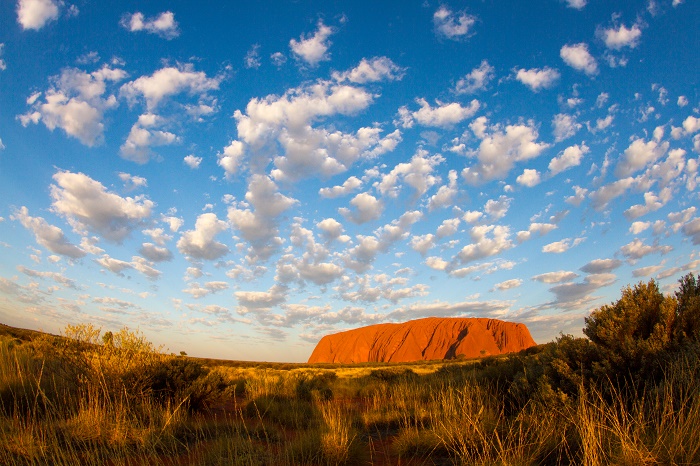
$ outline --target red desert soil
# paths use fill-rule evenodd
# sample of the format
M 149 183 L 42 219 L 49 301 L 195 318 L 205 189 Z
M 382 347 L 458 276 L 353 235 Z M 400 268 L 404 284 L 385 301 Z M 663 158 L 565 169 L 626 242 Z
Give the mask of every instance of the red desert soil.
M 308 363 L 407 362 L 421 360 L 451 359 L 462 355 L 467 358 L 473 358 L 519 351 L 536 345 L 525 325 L 486 318 L 439 318 L 432 317 L 400 323 L 389 323 L 373 325 L 325 336 L 319 342 L 310 357 Z

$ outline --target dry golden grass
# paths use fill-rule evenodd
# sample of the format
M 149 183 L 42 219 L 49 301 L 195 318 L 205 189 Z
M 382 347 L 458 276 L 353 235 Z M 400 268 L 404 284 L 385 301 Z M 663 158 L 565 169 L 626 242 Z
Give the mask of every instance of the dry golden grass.
M 350 412 L 341 405 L 331 402 L 320 402 L 319 407 L 323 421 L 321 437 L 321 453 L 324 460 L 331 464 L 346 464 L 350 458 L 352 444 L 357 440 L 357 434 L 352 427 Z
M 517 376 L 505 390 L 483 376 L 489 371 L 506 371 L 506 366 L 465 362 L 419 365 L 386 365 L 334 368 L 220 366 L 215 369 L 233 387 L 217 406 L 199 413 L 187 409 L 189 393 L 163 398 L 149 388 L 150 379 L 132 375 L 172 360 L 135 336 L 123 335 L 116 346 L 104 346 L 89 328 L 84 331 L 83 345 L 69 346 L 47 340 L 19 343 L 13 338 L 0 337 L 0 464 L 11 466 L 37 464 L 77 465 L 128 464 L 278 465 L 311 464 L 395 464 L 409 459 L 417 464 L 534 465 L 579 464 L 700 464 L 700 363 L 695 356 L 668 365 L 664 378 L 636 392 L 627 392 L 613 384 L 581 384 L 576 392 L 568 395 L 546 384 L 531 389 L 526 402 L 506 404 L 503 393 L 522 393 Z

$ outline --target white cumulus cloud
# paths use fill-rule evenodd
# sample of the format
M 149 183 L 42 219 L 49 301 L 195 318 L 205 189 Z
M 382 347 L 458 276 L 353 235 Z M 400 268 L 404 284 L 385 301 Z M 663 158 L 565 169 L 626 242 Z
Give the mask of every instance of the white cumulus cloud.
M 464 77 L 457 81 L 455 88 L 455 93 L 460 94 L 472 94 L 482 90 L 486 89 L 495 76 L 495 68 L 489 64 L 487 60 L 482 60 L 481 64 Z
M 279 247 L 283 243 L 279 235 L 278 217 L 284 212 L 297 204 L 297 200 L 280 193 L 275 182 L 266 175 L 252 175 L 245 197 L 248 206 L 231 206 L 228 210 L 228 218 L 231 225 L 241 233 L 242 237 L 250 243 L 252 254 L 249 258 L 253 260 L 269 258 Z M 252 205 L 252 209 L 247 207 Z
M 186 165 L 192 169 L 198 169 L 203 159 L 200 157 L 195 156 L 192 154 L 188 154 L 190 155 L 185 156 L 183 160 L 183 161 Z
M 538 68 L 528 69 L 530 70 L 522 69 L 517 70 L 515 78 L 535 92 L 537 92 L 543 89 L 548 89 L 554 86 L 560 77 L 560 73 L 555 69 L 547 67 L 539 69 Z
M 626 47 L 635 48 L 639 43 L 642 33 L 641 27 L 637 24 L 635 24 L 628 28 L 624 25 L 620 25 L 615 27 L 599 29 L 598 33 L 604 42 L 607 48 L 614 50 L 620 50 Z
M 170 11 L 160 13 L 157 17 L 147 18 L 140 12 L 124 15 L 120 22 L 121 26 L 132 32 L 145 31 L 169 40 L 178 37 L 180 32 L 178 28 L 178 24 L 174 17 L 174 13 Z
M 30 29 L 39 30 L 49 22 L 57 19 L 59 15 L 59 2 L 54 0 L 18 0 L 17 5 L 17 20 L 24 30 Z
M 579 238 L 573 239 L 567 238 L 560 241 L 550 243 L 542 247 L 542 252 L 547 253 L 554 253 L 559 254 L 565 252 L 570 249 L 580 244 L 585 241 L 585 238 Z
M 227 246 L 215 240 L 216 236 L 227 229 L 227 223 L 218 219 L 214 213 L 206 213 L 199 215 L 196 221 L 194 230 L 185 231 L 177 243 L 177 248 L 181 253 L 194 259 L 214 260 L 226 255 L 229 251 Z
M 230 177 L 238 172 L 241 163 L 245 154 L 245 145 L 240 141 L 235 140 L 225 147 L 222 153 L 218 155 L 218 159 L 217 164 L 224 169 L 227 177 Z
M 552 175 L 558 174 L 572 167 L 579 166 L 584 155 L 589 152 L 589 148 L 584 144 L 579 145 L 575 145 L 568 147 L 556 157 L 551 160 L 548 167 Z
M 362 181 L 358 178 L 354 176 L 351 176 L 341 185 L 334 186 L 329 188 L 321 188 L 319 191 L 319 195 L 325 198 L 335 198 L 347 195 L 359 188 L 362 184 Z
M 540 174 L 537 170 L 533 169 L 525 169 L 522 174 L 517 177 L 516 182 L 521 185 L 528 187 L 533 187 L 539 184 L 541 180 Z
M 350 201 L 350 205 L 356 209 L 352 210 L 347 208 L 340 208 L 339 211 L 346 219 L 358 224 L 366 223 L 379 218 L 383 212 L 384 204 L 379 200 L 370 194 L 365 192 L 357 195 Z
M 343 233 L 343 227 L 341 223 L 336 220 L 332 218 L 327 218 L 319 222 L 315 225 L 322 231 L 322 234 L 326 239 L 331 240 L 339 238 Z
M 553 133 L 555 137 L 555 142 L 560 142 L 576 134 L 576 132 L 583 126 L 576 121 L 576 117 L 572 115 L 560 113 L 555 115 L 552 121 Z
M 579 71 L 582 71 L 588 75 L 596 75 L 598 72 L 598 66 L 596 61 L 593 56 L 589 53 L 587 44 L 583 43 L 577 43 L 579 44 L 565 45 L 560 49 L 560 55 L 566 64 Z
M 439 181 L 438 177 L 434 175 L 434 169 L 445 160 L 441 155 L 437 154 L 432 156 L 426 151 L 420 150 L 409 160 L 411 161 L 397 164 L 391 172 L 383 176 L 377 187 L 378 192 L 385 196 L 396 197 L 400 190 L 399 182 L 402 178 L 404 182 L 414 189 L 416 198 L 420 198 L 425 192 Z
M 619 178 L 627 177 L 662 157 L 667 151 L 669 147 L 669 142 L 660 142 L 653 140 L 646 142 L 642 139 L 635 139 L 624 152 L 623 157 L 616 167 L 615 174 Z
M 510 238 L 510 231 L 507 226 L 497 225 L 480 225 L 472 228 L 470 232 L 472 243 L 462 248 L 457 255 L 457 258 L 461 264 L 466 264 L 484 258 L 497 255 L 513 247 L 513 244 Z
M 536 142 L 538 135 L 533 123 L 525 124 L 508 125 L 504 128 L 498 124 L 489 126 L 486 117 L 478 117 L 470 126 L 473 132 L 481 141 L 476 152 L 477 163 L 463 170 L 462 175 L 467 183 L 473 185 L 481 184 L 492 180 L 505 178 L 517 162 L 525 161 L 539 156 L 550 145 Z
M 568 7 L 579 10 L 582 10 L 587 4 L 587 0 L 565 0 Z
M 153 114 L 148 113 L 140 116 L 138 120 L 132 127 L 125 141 L 120 147 L 120 155 L 125 159 L 141 164 L 146 164 L 151 158 L 158 157 L 150 148 L 154 147 L 171 145 L 179 142 L 178 136 L 173 133 L 157 128 L 157 125 L 162 124 L 163 119 Z
M 91 73 L 74 68 L 63 69 L 60 75 L 51 78 L 52 86 L 44 93 L 44 100 L 40 100 L 42 93 L 35 93 L 27 101 L 31 108 L 29 112 L 18 117 L 23 126 L 35 124 L 41 120 L 50 131 L 60 127 L 68 136 L 76 138 L 85 145 L 90 147 L 101 144 L 104 140 L 104 113 L 118 105 L 115 95 L 108 93 L 107 88 L 110 83 L 118 82 L 127 76 L 126 72 L 117 68 L 111 68 L 106 65 Z
M 373 158 L 393 150 L 401 140 L 401 132 L 397 130 L 382 137 L 380 126 L 362 127 L 353 132 L 343 132 L 336 128 L 330 129 L 314 126 L 315 121 L 338 115 L 352 116 L 369 107 L 375 96 L 361 87 L 329 81 L 317 81 L 287 90 L 282 96 L 270 95 L 264 98 L 254 98 L 249 101 L 244 112 L 237 110 L 233 113 L 237 123 L 238 139 L 245 144 L 245 150 L 250 156 L 251 171 L 258 173 L 273 160 L 275 167 L 271 173 L 275 180 L 294 181 L 313 176 L 332 176 L 346 171 L 357 161 L 363 158 Z
M 81 173 L 74 173 L 66 171 L 59 171 L 53 177 L 56 184 L 50 185 L 50 191 L 53 202 L 52 207 L 53 211 L 67 218 L 74 230 L 84 234 L 88 230 L 99 233 L 107 240 L 120 243 L 135 229 L 150 217 L 154 203 L 143 196 L 131 197 L 121 197 L 116 194 L 108 192 L 102 184 Z
M 24 206 L 16 210 L 10 218 L 13 220 L 17 220 L 27 229 L 33 233 L 38 244 L 43 246 L 53 253 L 62 255 L 76 259 L 86 256 L 87 252 L 79 247 L 71 243 L 60 228 L 50 224 L 43 218 L 30 216 L 27 208 Z
M 390 81 L 401 80 L 405 74 L 405 69 L 398 66 L 390 59 L 386 57 L 375 57 L 369 60 L 363 58 L 356 67 L 343 73 L 337 72 L 332 73 L 332 78 L 339 82 L 348 81 L 353 83 L 362 84 L 386 80 Z
M 454 40 L 458 40 L 469 36 L 471 28 L 476 22 L 476 17 L 468 14 L 464 11 L 453 13 L 447 6 L 442 6 L 433 14 L 433 24 L 438 35 Z
M 221 78 L 208 78 L 205 72 L 195 71 L 191 63 L 177 67 L 165 67 L 158 70 L 149 76 L 142 76 L 133 81 L 126 83 L 121 87 L 120 92 L 132 105 L 141 97 L 145 99 L 149 112 L 165 99 L 171 96 L 186 92 L 190 94 L 201 96 L 219 88 Z
M 329 60 L 328 48 L 331 44 L 329 38 L 334 32 L 332 28 L 323 24 L 323 22 L 319 21 L 316 32 L 313 35 L 307 36 L 302 35 L 301 40 L 291 39 L 289 45 L 292 52 L 296 58 L 305 62 L 311 66 L 316 66 L 319 62 Z
M 576 273 L 568 271 L 558 271 L 556 272 L 549 272 L 532 277 L 533 280 L 538 281 L 544 283 L 559 283 L 571 281 L 578 277 Z
M 437 107 L 432 106 L 424 99 L 417 99 L 416 101 L 421 107 L 420 109 L 412 112 L 406 106 L 399 108 L 399 116 L 402 126 L 406 128 L 411 128 L 415 121 L 424 126 L 434 127 L 449 128 L 460 122 L 473 116 L 480 109 L 480 103 L 477 99 L 472 100 L 468 106 L 463 106 L 459 103 L 444 103 L 437 101 Z
M 494 285 L 494 290 L 503 291 L 504 291 L 516 288 L 521 286 L 523 282 L 521 279 L 511 279 L 503 282 L 497 283 L 499 284 Z

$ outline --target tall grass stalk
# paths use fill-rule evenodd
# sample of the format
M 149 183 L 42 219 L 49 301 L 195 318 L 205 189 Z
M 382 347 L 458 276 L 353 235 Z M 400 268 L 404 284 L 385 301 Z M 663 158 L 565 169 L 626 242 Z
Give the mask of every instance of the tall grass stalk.
M 697 383 L 700 375 L 700 364 L 697 359 L 693 360 L 681 359 L 669 367 L 660 386 L 645 390 L 630 406 L 620 393 L 616 393 L 611 404 L 606 411 L 606 422 L 615 440 L 617 461 L 624 464 L 700 464 L 700 387 Z
M 324 460 L 329 464 L 345 464 L 350 457 L 351 447 L 357 436 L 353 431 L 350 413 L 342 406 L 332 402 L 320 402 L 319 406 L 324 425 L 321 436 L 321 447 Z
M 581 450 L 581 464 L 584 466 L 596 466 L 609 464 L 606 454 L 606 436 L 608 428 L 605 422 L 605 409 L 607 405 L 598 391 L 590 391 L 581 386 L 579 393 L 578 403 L 571 419 L 577 429 L 580 440 Z
M 431 408 L 431 424 L 435 433 L 453 457 L 459 460 L 463 463 L 467 462 L 478 463 L 489 457 L 493 434 L 498 424 L 499 414 L 493 410 L 489 396 L 482 387 L 470 383 L 458 388 L 448 386 L 436 393 Z

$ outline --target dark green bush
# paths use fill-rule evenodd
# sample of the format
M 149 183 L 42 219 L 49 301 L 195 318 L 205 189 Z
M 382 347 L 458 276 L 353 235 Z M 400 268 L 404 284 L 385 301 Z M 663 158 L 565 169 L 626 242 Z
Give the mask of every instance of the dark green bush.
M 677 302 L 677 307 L 672 328 L 672 336 L 674 345 L 678 348 L 700 342 L 700 281 L 692 274 L 688 274 L 681 279 L 679 289 L 675 294 Z
M 239 397 L 243 397 L 246 395 L 247 391 L 246 387 L 247 383 L 246 379 L 242 378 L 237 378 L 230 382 L 230 385 L 232 388 L 233 395 Z
M 306 401 L 312 401 L 315 393 L 320 399 L 327 401 L 333 399 L 333 394 L 332 385 L 338 378 L 337 374 L 333 372 L 326 372 L 324 373 L 315 375 L 310 377 L 306 376 L 300 378 L 297 382 L 295 389 L 296 397 L 301 400 Z
M 582 387 L 593 386 L 608 398 L 623 393 L 631 401 L 646 390 L 654 390 L 663 380 L 670 364 L 674 361 L 700 353 L 700 282 L 691 273 L 680 280 L 680 288 L 674 296 L 664 296 L 655 281 L 628 286 L 622 290 L 621 298 L 609 305 L 605 305 L 592 312 L 585 322 L 584 334 L 589 338 L 578 338 L 564 334 L 553 342 L 510 356 L 504 360 L 485 358 L 476 377 L 483 381 L 490 381 L 502 394 L 507 405 L 520 408 L 531 399 L 544 398 L 563 400 L 576 398 Z
M 217 403 L 230 391 L 229 386 L 218 372 L 211 372 L 198 361 L 180 357 L 172 357 L 153 364 L 145 370 L 140 372 L 139 377 L 145 377 L 148 382 L 148 392 L 160 403 L 182 404 L 191 412 L 199 412 L 210 408 Z
M 670 347 L 673 322 L 677 304 L 675 298 L 664 296 L 659 289 L 657 283 L 653 281 L 646 283 L 641 282 L 634 286 L 624 288 L 620 299 L 610 305 L 605 305 L 594 311 L 585 320 L 584 334 L 593 342 L 600 353 L 600 360 L 595 369 L 600 376 L 613 378 L 630 374 L 636 379 L 646 379 L 658 372 L 659 356 Z
M 194 381 L 188 388 L 184 390 L 183 394 L 187 399 L 187 407 L 192 412 L 199 412 L 210 409 L 216 405 L 221 403 L 223 399 L 231 394 L 230 386 L 219 372 L 211 372 Z
M 200 363 L 194 360 L 183 358 L 170 358 L 160 363 L 154 364 L 150 369 L 149 379 L 150 381 L 150 388 L 156 397 L 165 400 L 173 400 L 175 396 L 182 393 L 192 386 L 194 382 L 206 375 L 209 371 L 200 364 Z

